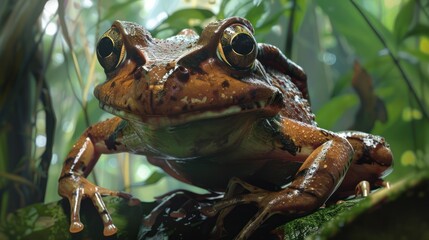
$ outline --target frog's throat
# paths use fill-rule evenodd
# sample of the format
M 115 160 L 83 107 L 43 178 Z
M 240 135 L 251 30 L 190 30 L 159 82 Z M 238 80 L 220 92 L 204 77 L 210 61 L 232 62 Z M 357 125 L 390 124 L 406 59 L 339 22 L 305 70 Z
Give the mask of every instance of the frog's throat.
M 224 117 L 247 112 L 256 111 L 268 111 L 266 110 L 276 111 L 272 105 L 263 100 L 239 106 L 235 105 L 219 110 L 206 110 L 194 111 L 172 115 L 138 115 L 100 103 L 100 108 L 108 112 L 120 117 L 131 121 L 135 121 L 150 125 L 154 127 L 173 126 L 200 120 L 210 119 Z

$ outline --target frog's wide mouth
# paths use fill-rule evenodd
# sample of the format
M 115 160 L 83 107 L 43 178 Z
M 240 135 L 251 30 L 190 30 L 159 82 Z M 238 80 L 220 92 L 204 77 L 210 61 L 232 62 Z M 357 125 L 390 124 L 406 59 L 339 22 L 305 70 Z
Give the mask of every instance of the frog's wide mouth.
M 256 116 L 274 116 L 279 112 L 283 105 L 283 98 L 280 93 L 275 95 L 267 100 L 261 100 L 237 105 L 233 105 L 216 109 L 200 109 L 193 111 L 182 112 L 178 113 L 154 114 L 144 114 L 140 115 L 133 113 L 104 104 L 100 102 L 100 108 L 119 117 L 132 121 L 154 126 L 154 127 L 171 126 L 183 124 L 195 121 L 225 117 L 241 114 L 250 113 L 254 114 Z

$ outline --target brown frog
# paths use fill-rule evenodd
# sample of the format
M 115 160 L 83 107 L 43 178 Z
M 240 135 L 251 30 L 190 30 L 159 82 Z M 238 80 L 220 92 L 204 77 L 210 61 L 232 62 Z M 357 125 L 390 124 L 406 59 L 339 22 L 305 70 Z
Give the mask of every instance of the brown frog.
M 259 211 L 243 228 L 237 238 L 247 238 L 270 216 L 280 214 L 295 218 L 308 214 L 316 210 L 332 196 L 342 197 L 354 194 L 355 188 L 361 181 L 369 181 L 368 190 L 381 186 L 383 176 L 390 171 L 392 164 L 392 153 L 383 138 L 360 132 L 346 132 L 336 133 L 318 128 L 310 108 L 306 77 L 302 69 L 282 54 L 275 46 L 255 42 L 252 25 L 243 18 L 234 17 L 211 23 L 205 27 L 200 38 L 193 30 L 184 30 L 177 35 L 164 40 L 152 38 L 149 32 L 139 25 L 130 22 L 116 21 L 100 39 L 97 46 L 97 56 L 106 73 L 107 81 L 97 86 L 94 92 L 100 103 L 100 107 L 117 116 L 108 120 L 94 124 L 85 131 L 73 147 L 65 160 L 59 181 L 59 194 L 69 200 L 71 207 L 71 232 L 79 232 L 84 228 L 79 218 L 80 203 L 82 198 L 89 197 L 97 208 L 104 223 L 104 235 L 116 234 L 117 230 L 102 200 L 101 195 L 111 195 L 129 198 L 130 195 L 102 188 L 88 181 L 86 177 L 95 165 L 100 155 L 123 152 L 145 155 L 150 162 L 179 180 L 215 192 L 225 192 L 224 199 L 212 206 L 204 209 L 205 214 L 212 216 L 219 213 L 217 228 L 222 229 L 223 219 L 234 206 L 249 203 L 259 205 Z M 240 194 L 238 188 L 246 189 L 248 193 Z

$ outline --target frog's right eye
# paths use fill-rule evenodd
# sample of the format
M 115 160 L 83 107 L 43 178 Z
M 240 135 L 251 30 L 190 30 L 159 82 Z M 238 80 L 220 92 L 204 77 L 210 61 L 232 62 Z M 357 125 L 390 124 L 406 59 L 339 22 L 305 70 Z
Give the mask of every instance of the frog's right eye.
M 103 68 L 104 68 L 105 72 L 110 72 L 114 70 L 123 60 L 125 56 L 125 50 L 121 34 L 120 33 L 117 28 L 113 27 L 104 33 L 98 42 L 97 47 L 97 56 L 98 60 Z
M 239 70 L 246 70 L 252 68 L 254 64 L 257 54 L 257 44 L 251 30 L 249 30 L 246 26 L 238 24 L 233 24 L 225 29 L 221 38 L 218 45 L 217 52 L 218 57 L 224 62 L 233 68 Z

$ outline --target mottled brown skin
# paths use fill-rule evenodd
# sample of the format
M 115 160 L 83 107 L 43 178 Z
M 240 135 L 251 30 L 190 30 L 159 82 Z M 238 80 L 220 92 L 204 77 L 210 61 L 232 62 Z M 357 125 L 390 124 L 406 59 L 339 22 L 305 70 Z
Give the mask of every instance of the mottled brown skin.
M 185 30 L 173 37 L 163 40 L 153 38 L 145 29 L 134 23 L 116 21 L 110 30 L 103 35 L 97 47 L 99 61 L 106 71 L 107 81 L 97 86 L 94 93 L 103 109 L 118 116 L 96 124 L 87 129 L 74 146 L 66 158 L 59 182 L 59 195 L 69 199 L 71 206 L 71 232 L 80 232 L 84 226 L 79 219 L 80 200 L 85 197 L 90 198 L 98 209 L 105 225 L 104 235 L 113 235 L 117 231 L 100 195 L 114 195 L 129 198 L 129 195 L 101 188 L 89 182 L 86 178 L 101 154 L 124 152 L 146 155 L 151 163 L 158 166 L 177 179 L 213 191 L 226 192 L 224 200 L 202 211 L 209 216 L 219 213 L 217 231 L 222 232 L 223 219 L 235 205 L 250 203 L 256 203 L 260 209 L 238 235 L 237 239 L 247 238 L 269 217 L 275 214 L 287 215 L 293 218 L 308 214 L 320 207 L 332 196 L 343 197 L 354 194 L 354 189 L 359 182 L 368 180 L 372 189 L 381 184 L 381 177 L 388 172 L 392 164 L 392 155 L 384 139 L 364 133 L 354 132 L 335 133 L 318 128 L 310 108 L 306 78 L 302 69 L 283 55 L 276 47 L 266 44 L 257 44 L 253 37 L 253 28 L 247 20 L 240 18 L 230 18 L 207 25 L 200 37 L 191 30 Z M 239 185 L 249 190 L 249 194 L 237 194 L 236 190 Z M 258 187 L 271 189 L 276 191 L 262 190 Z

